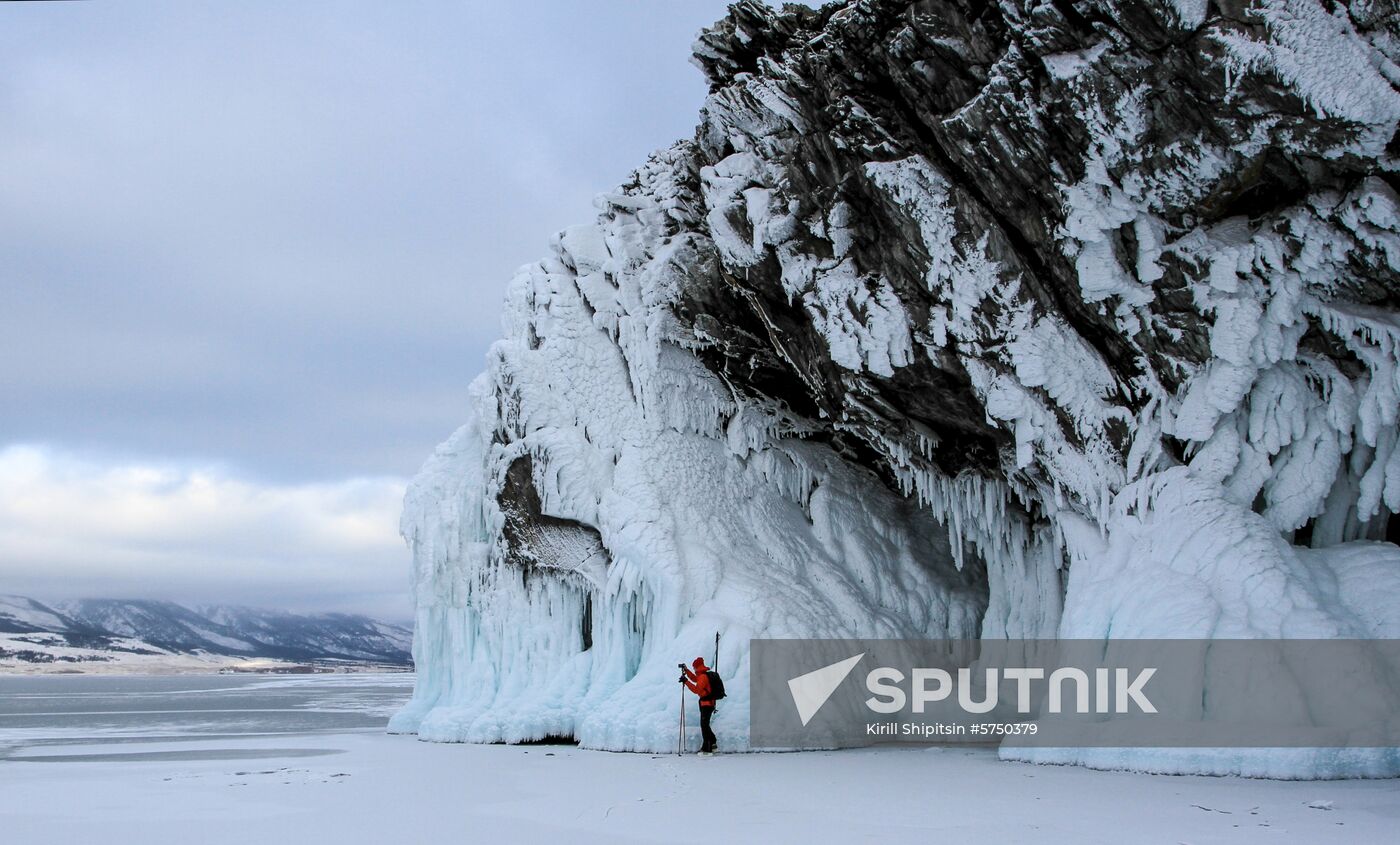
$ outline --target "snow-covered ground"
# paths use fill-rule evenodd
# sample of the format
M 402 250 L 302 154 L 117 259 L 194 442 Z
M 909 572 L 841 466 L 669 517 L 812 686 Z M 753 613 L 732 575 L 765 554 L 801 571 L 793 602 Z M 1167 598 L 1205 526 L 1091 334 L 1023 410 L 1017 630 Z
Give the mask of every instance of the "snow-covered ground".
M 1391 841 L 1400 818 L 1400 784 L 1394 781 L 1290 782 L 1143 775 L 999 762 L 991 752 L 958 750 L 881 750 L 683 757 L 589 751 L 560 746 L 494 746 L 438 744 L 372 732 L 132 745 L 64 745 L 19 751 L 0 766 L 0 821 L 7 842 L 88 843 L 260 842 L 411 843 L 443 840 L 485 842 L 760 842 L 907 841 L 1132 843 L 1354 843 Z
M 1106 772 L 998 761 L 990 750 L 894 749 L 698 757 L 588 751 L 569 746 L 458 745 L 423 742 L 372 728 L 409 691 L 405 675 L 275 679 L 0 678 L 0 842 L 70 844 L 250 843 L 591 842 L 751 842 L 914 841 L 1092 843 L 1354 843 L 1391 841 L 1400 818 L 1400 780 L 1290 782 Z

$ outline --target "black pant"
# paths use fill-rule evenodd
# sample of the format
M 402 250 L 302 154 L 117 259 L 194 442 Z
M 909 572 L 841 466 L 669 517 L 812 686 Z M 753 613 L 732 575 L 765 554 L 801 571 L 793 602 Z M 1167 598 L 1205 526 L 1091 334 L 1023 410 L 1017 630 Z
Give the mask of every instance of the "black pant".
M 715 708 L 713 704 L 708 705 L 701 704 L 699 708 L 700 712 L 700 725 L 703 739 L 702 752 L 712 752 L 716 750 L 716 737 L 710 725 L 711 718 Z

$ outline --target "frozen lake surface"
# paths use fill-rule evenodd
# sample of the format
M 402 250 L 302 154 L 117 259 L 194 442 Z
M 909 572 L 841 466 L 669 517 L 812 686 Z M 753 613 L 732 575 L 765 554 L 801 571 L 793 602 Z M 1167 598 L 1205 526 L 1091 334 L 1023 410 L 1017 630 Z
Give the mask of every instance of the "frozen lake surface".
M 0 677 L 0 842 L 105 845 L 336 843 L 527 842 L 744 842 L 913 841 L 1091 843 L 1363 843 L 1392 841 L 1400 819 L 1400 785 L 1397 781 L 1279 782 L 1226 778 L 1157 776 L 999 762 L 991 751 L 974 749 L 872 750 L 694 757 L 596 752 L 568 746 L 477 746 L 432 744 L 382 733 L 387 716 L 411 693 L 412 675 L 340 675 L 296 677 Z
M 138 759 L 141 744 L 164 740 L 212 740 L 256 736 L 297 736 L 365 730 L 380 732 L 387 719 L 412 693 L 413 675 L 407 673 L 288 676 L 238 675 L 194 676 L 0 676 L 0 760 L 63 761 L 70 756 L 36 750 L 82 742 L 92 747 L 110 746 L 113 759 Z

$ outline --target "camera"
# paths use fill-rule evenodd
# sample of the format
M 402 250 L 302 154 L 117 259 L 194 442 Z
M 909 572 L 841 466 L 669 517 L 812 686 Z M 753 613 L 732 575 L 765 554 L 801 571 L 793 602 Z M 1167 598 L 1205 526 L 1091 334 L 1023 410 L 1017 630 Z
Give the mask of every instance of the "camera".
M 678 668 L 684 671 L 686 667 L 684 663 L 678 663 Z

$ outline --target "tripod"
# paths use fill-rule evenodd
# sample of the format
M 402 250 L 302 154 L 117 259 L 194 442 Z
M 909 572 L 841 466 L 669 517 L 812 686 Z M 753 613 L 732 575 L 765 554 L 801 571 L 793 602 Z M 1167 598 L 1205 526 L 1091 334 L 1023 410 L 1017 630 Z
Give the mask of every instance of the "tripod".
M 686 715 L 685 700 L 686 686 L 681 683 L 680 688 L 679 733 L 677 754 L 680 755 L 684 754 L 685 742 L 685 727 Z

